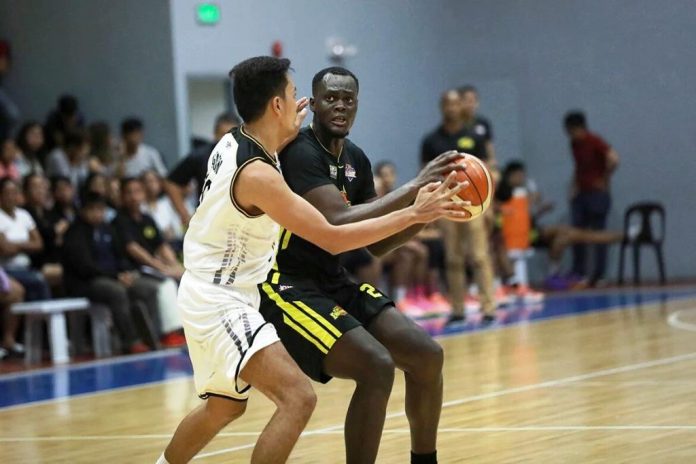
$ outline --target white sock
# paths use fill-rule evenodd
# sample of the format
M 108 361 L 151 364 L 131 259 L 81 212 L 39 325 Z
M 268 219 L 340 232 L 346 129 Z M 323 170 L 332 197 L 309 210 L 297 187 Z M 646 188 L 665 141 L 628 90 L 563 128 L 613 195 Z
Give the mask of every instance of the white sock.
M 406 297 L 407 293 L 407 288 L 404 286 L 398 286 L 394 288 L 395 298 L 396 301 L 400 301 L 402 300 Z
M 155 464 L 169 464 L 169 463 L 166 459 L 163 452 L 156 462 Z

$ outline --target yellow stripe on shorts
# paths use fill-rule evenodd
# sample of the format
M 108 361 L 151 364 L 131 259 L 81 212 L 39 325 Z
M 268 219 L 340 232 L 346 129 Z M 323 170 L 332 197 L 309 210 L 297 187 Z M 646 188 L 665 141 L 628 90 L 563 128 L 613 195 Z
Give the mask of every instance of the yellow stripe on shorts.
M 313 316 L 318 321 L 327 329 L 331 332 L 338 338 L 340 338 L 342 334 L 339 330 L 318 313 L 301 301 L 294 301 L 294 304 L 298 306 L 301 309 Z
M 305 332 L 303 328 L 294 323 L 288 316 L 284 314 L 283 317 L 284 323 L 291 327 L 305 338 L 312 343 L 321 351 L 325 354 L 329 353 L 328 352 L 327 348 Z
M 321 350 L 326 353 L 333 346 L 337 338 L 314 320 L 291 303 L 286 301 L 277 293 L 273 289 L 268 283 L 262 283 L 263 290 L 289 318 L 284 317 L 286 324 L 288 319 L 293 319 L 292 324 L 287 324 L 292 328 L 315 345 L 320 341 L 327 351 Z M 301 327 L 302 331 L 297 329 Z

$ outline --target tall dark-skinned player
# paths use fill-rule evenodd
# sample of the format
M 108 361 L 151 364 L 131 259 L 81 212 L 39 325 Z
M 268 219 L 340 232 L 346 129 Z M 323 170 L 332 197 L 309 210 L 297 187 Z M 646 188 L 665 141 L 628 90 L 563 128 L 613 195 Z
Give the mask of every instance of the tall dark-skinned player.
M 302 370 L 315 381 L 326 383 L 333 377 L 356 381 L 356 386 L 345 420 L 346 463 L 351 464 L 372 464 L 377 456 L 396 367 L 404 372 L 406 383 L 406 411 L 411 433 L 411 463 L 433 464 L 437 462 L 436 441 L 442 402 L 442 348 L 425 331 L 395 309 L 394 302 L 371 284 L 353 282 L 336 257 L 285 230 L 281 230 L 279 248 L 274 268 L 261 288 L 261 314 L 275 326 L 284 345 Z M 418 176 L 400 188 L 379 199 L 375 192 L 370 162 L 363 151 L 347 138 L 358 109 L 358 79 L 348 69 L 333 67 L 321 71 L 313 77 L 310 107 L 314 114 L 311 125 L 302 129 L 298 137 L 280 153 L 280 160 L 284 177 L 290 188 L 314 206 L 333 224 L 344 224 L 383 215 L 407 206 L 413 201 L 420 186 L 443 179 L 453 170 L 466 168 L 454 163 L 462 156 L 454 152 L 444 153 L 425 166 Z M 371 254 L 382 255 L 406 242 L 420 230 L 418 225 L 368 247 Z

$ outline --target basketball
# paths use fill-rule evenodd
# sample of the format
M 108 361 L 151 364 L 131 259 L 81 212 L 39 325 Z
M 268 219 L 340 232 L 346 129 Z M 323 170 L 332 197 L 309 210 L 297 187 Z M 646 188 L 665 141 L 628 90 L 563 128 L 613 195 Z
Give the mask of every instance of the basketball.
M 465 154 L 466 156 L 459 161 L 459 163 L 466 162 L 466 167 L 464 171 L 458 171 L 457 176 L 457 182 L 463 182 L 468 181 L 469 185 L 452 197 L 453 202 L 460 204 L 462 208 L 468 213 L 466 218 L 448 218 L 458 222 L 468 222 L 484 214 L 490 205 L 494 190 L 491 175 L 484 162 L 472 155 Z M 467 205 L 463 202 L 471 202 Z

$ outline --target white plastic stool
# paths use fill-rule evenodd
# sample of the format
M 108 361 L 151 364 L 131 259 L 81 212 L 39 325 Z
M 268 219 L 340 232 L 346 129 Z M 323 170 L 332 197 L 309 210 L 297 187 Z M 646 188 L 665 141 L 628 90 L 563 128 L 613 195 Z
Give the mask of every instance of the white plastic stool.
M 524 287 L 528 287 L 529 285 L 527 263 L 527 259 L 534 255 L 534 250 L 530 248 L 531 249 L 514 249 L 508 250 L 508 257 L 513 262 L 515 278 L 517 284 Z
M 12 306 L 12 313 L 25 316 L 25 343 L 26 349 L 25 364 L 40 362 L 42 350 L 41 323 L 45 319 L 48 324 L 52 361 L 57 364 L 69 362 L 67 330 L 65 313 L 69 311 L 76 311 L 88 309 L 91 303 L 85 298 L 65 298 L 61 299 L 43 300 L 16 304 Z

